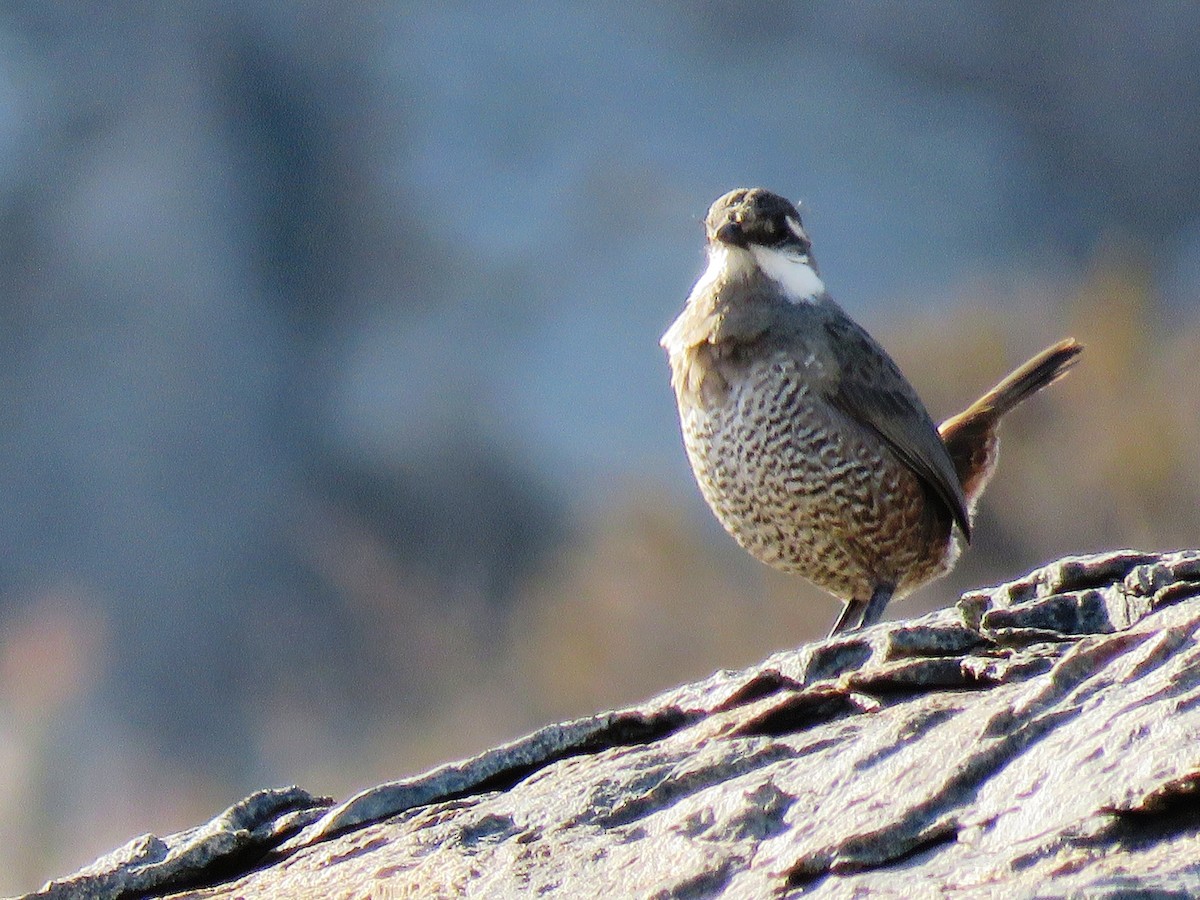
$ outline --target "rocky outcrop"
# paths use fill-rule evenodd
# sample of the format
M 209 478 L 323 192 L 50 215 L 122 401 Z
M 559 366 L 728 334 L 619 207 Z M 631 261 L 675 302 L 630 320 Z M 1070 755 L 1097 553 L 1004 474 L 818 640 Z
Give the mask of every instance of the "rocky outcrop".
M 956 608 L 783 652 L 750 669 L 716 674 L 632 708 L 550 727 L 471 759 L 367 791 L 335 807 L 295 789 L 256 793 L 205 826 L 166 838 L 142 837 L 71 878 L 52 883 L 31 897 L 469 897 L 660 898 L 849 896 L 1158 897 L 1200 895 L 1200 551 L 1164 555 L 1123 552 L 1059 561 L 1009 585 L 965 595 Z

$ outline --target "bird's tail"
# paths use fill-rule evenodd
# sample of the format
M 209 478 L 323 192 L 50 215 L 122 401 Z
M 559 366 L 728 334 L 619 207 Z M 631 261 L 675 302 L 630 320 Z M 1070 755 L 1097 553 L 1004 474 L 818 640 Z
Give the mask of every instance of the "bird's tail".
M 995 467 L 997 444 L 996 427 L 1003 416 L 1026 399 L 1064 376 L 1084 348 L 1072 337 L 1048 347 L 1014 371 L 960 414 L 951 417 L 939 426 L 939 432 L 953 462 L 970 510 L 982 492 Z

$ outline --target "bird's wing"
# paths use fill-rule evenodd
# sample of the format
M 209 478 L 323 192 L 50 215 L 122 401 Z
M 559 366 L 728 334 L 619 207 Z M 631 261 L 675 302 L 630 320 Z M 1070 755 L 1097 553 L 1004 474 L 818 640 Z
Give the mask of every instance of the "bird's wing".
M 937 494 L 960 527 L 966 540 L 970 541 L 970 523 L 962 488 L 950 456 L 925 408 L 894 362 L 867 332 L 847 317 L 836 317 L 822 323 L 834 361 L 827 371 L 839 374 L 831 375 L 824 386 L 827 400 L 853 420 L 877 433 L 906 465 Z

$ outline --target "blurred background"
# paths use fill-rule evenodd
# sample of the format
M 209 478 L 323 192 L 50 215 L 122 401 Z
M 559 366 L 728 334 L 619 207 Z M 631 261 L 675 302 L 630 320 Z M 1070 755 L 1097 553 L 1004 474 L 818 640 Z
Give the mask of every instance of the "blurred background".
M 1123 546 L 1166 549 L 1200 542 L 1200 7 L 1177 3 L 877 2 L 597 4 L 230 2 L 94 4 L 13 0 L 0 8 L 0 893 L 29 890 L 144 831 L 168 832 L 203 821 L 256 787 L 294 783 L 334 797 L 480 750 L 547 722 L 621 704 L 824 634 L 836 611 L 832 598 L 753 563 L 715 524 L 690 480 L 658 339 L 703 268 L 701 219 L 713 197 L 736 185 L 763 185 L 800 201 L 833 295 L 890 349 L 939 419 L 957 411 L 1041 346 L 1070 333 L 1089 347 L 1076 373 L 1008 419 L 999 473 L 982 505 L 975 542 L 952 575 L 890 611 L 901 618 L 952 602 L 958 591 L 1011 577 L 1055 555 Z

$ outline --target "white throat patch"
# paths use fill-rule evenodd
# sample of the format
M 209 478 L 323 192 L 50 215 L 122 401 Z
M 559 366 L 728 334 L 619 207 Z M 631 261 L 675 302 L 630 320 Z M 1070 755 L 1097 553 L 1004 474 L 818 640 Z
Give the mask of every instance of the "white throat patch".
M 826 292 L 825 285 L 804 257 L 793 255 L 756 245 L 747 250 L 719 243 L 709 246 L 707 267 L 690 292 L 687 302 L 688 308 L 697 299 L 718 284 L 748 277 L 756 267 L 779 285 L 788 301 L 795 304 L 813 303 Z M 681 314 L 661 338 L 660 344 L 674 355 L 683 351 L 682 330 L 687 316 Z
M 751 269 L 751 260 L 745 251 L 719 243 L 711 246 L 708 253 L 708 264 L 705 271 L 695 284 L 689 296 L 689 302 L 722 280 L 731 280 L 741 277 Z
M 811 303 L 826 292 L 825 285 L 804 256 L 795 255 L 759 245 L 751 245 L 750 251 L 762 272 L 779 284 L 788 300 L 793 303 Z

